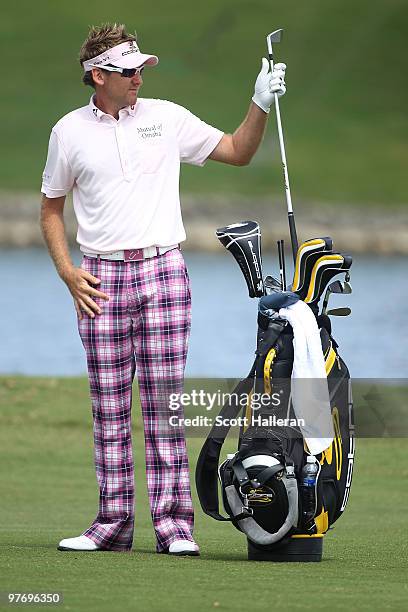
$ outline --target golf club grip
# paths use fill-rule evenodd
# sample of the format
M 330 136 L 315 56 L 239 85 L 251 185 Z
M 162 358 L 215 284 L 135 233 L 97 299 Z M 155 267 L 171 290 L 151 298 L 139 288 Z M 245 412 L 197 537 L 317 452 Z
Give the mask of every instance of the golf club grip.
M 298 242 L 295 223 L 294 215 L 293 211 L 288 213 L 288 218 L 290 234 L 294 263 L 296 264 L 296 259 L 298 248 Z

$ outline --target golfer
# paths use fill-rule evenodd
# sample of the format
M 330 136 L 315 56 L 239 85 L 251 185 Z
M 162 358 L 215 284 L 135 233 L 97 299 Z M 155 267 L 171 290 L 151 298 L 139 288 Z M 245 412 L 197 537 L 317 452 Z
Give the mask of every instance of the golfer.
M 63 116 L 52 129 L 43 177 L 41 223 L 44 237 L 58 273 L 71 292 L 77 313 L 79 332 L 86 353 L 93 415 L 94 455 L 99 491 L 99 511 L 93 523 L 78 536 L 62 539 L 58 550 L 92 551 L 97 550 L 126 551 L 132 548 L 134 525 L 134 473 L 131 432 L 132 383 L 137 372 L 144 429 L 148 494 L 158 553 L 177 555 L 199 555 L 199 549 L 193 538 L 193 513 L 185 439 L 182 432 L 162 435 L 159 421 L 163 416 L 163 387 L 182 392 L 190 326 L 190 282 L 179 245 L 186 239 L 180 210 L 179 177 L 181 162 L 202 166 L 208 159 L 238 166 L 247 165 L 260 145 L 274 96 L 285 94 L 285 64 L 277 64 L 272 74 L 264 57 L 246 118 L 233 134 L 227 134 L 205 123 L 184 108 L 169 101 L 139 97 L 144 77 L 158 62 L 157 56 L 142 53 L 134 36 L 127 33 L 123 25 L 106 24 L 91 29 L 80 51 L 80 63 L 84 71 L 83 82 L 94 90 L 88 104 Z M 71 190 L 78 227 L 77 240 L 83 255 L 81 267 L 75 267 L 71 259 L 64 230 L 63 213 L 66 196 Z

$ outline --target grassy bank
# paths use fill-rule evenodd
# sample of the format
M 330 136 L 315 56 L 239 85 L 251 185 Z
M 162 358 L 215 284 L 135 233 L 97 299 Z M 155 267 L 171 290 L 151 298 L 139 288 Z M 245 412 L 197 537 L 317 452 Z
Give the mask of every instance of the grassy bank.
M 405 510 L 408 500 L 406 457 L 407 441 L 402 439 L 362 440 L 358 442 L 355 476 L 350 504 L 346 514 L 325 538 L 324 561 L 320 564 L 277 565 L 246 562 L 245 539 L 228 524 L 219 524 L 202 515 L 197 503 L 196 537 L 202 548 L 201 559 L 176 559 L 156 555 L 145 490 L 143 446 L 138 405 L 134 406 L 134 443 L 136 468 L 137 512 L 134 548 L 132 553 L 65 554 L 55 550 L 58 539 L 78 534 L 94 517 L 97 501 L 91 442 L 91 425 L 87 381 L 83 379 L 45 379 L 2 377 L 0 381 L 0 457 L 2 508 L 0 559 L 0 591 L 63 592 L 63 609 L 84 611 L 122 609 L 176 610 L 264 610 L 281 607 L 287 610 L 405 610 L 408 594 L 406 582 L 407 552 Z M 189 447 L 192 470 L 202 441 L 190 438 Z
M 3 85 L 0 106 L 4 120 L 1 144 L 0 188 L 38 190 L 45 157 L 49 130 L 59 117 L 76 107 L 86 104 L 91 92 L 81 84 L 77 55 L 89 24 L 110 20 L 126 22 L 130 31 L 137 27 L 142 48 L 160 55 L 160 63 L 157 69 L 146 71 L 142 96 L 171 99 L 188 107 L 202 118 L 226 131 L 233 131 L 245 115 L 265 47 L 264 36 L 272 29 L 283 26 L 286 35 L 277 56 L 288 63 L 288 92 L 282 104 L 292 188 L 296 197 L 319 201 L 375 203 L 406 203 L 405 167 L 408 154 L 408 124 L 406 116 L 407 82 L 403 77 L 408 11 L 405 0 L 338 0 L 282 1 L 212 0 L 194 5 L 188 0 L 175 3 L 121 0 L 113 4 L 107 0 L 84 3 L 78 0 L 67 3 L 41 0 L 33 12 L 30 0 L 7 4 L 2 13 L 0 46 L 5 65 L 11 67 Z M 251 167 L 237 169 L 211 163 L 205 169 L 185 168 L 181 187 L 188 192 L 253 194 L 257 196 L 281 192 L 281 171 L 273 126 Z

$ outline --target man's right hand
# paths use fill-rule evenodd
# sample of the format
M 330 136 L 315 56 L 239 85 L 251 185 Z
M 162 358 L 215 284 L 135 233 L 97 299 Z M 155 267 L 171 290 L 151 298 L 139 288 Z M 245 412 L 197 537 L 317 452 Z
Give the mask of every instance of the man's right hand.
M 73 297 L 75 306 L 79 319 L 82 319 L 84 312 L 93 319 L 96 314 L 101 314 L 102 310 L 98 304 L 91 298 L 96 297 L 108 301 L 109 296 L 93 287 L 92 285 L 97 285 L 102 281 L 81 268 L 74 267 L 63 275 L 63 279 L 67 286 Z

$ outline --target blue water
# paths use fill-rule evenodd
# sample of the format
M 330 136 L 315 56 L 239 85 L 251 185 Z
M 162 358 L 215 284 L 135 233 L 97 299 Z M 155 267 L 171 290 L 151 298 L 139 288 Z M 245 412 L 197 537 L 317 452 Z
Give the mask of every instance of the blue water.
M 80 375 L 86 372 L 85 358 L 76 327 L 76 316 L 70 294 L 58 277 L 46 251 L 39 249 L 9 249 L 0 251 L 1 292 L 0 297 L 0 374 L 13 373 L 32 375 Z M 332 319 L 335 337 L 354 377 L 378 377 L 385 378 L 408 377 L 408 327 L 406 306 L 408 299 L 407 260 L 401 257 L 355 257 L 352 269 L 351 280 L 354 294 L 347 296 L 332 296 L 330 307 L 351 306 L 351 317 Z M 256 333 L 256 301 L 248 298 L 245 284 L 237 265 L 228 252 L 218 254 L 185 254 L 192 283 L 193 303 L 193 321 L 186 375 L 213 377 L 240 377 L 246 374 L 253 361 Z M 276 262 L 264 257 L 264 273 L 278 274 Z M 78 264 L 81 256 L 76 252 L 74 258 Z

